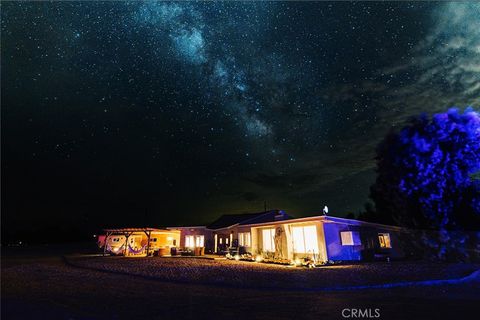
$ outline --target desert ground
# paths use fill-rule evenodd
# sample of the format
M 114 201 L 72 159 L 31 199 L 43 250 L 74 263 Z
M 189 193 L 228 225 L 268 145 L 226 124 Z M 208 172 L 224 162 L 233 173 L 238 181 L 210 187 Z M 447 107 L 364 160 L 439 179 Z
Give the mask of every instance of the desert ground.
M 351 313 L 343 309 L 378 309 L 380 319 L 445 319 L 472 318 L 477 312 L 480 293 L 479 264 L 444 264 L 424 262 L 384 262 L 333 266 L 311 269 L 238 261 L 151 257 L 143 258 L 104 257 L 88 253 L 87 249 L 48 246 L 40 248 L 2 248 L 1 319 L 255 319 L 344 319 L 342 312 L 352 318 Z

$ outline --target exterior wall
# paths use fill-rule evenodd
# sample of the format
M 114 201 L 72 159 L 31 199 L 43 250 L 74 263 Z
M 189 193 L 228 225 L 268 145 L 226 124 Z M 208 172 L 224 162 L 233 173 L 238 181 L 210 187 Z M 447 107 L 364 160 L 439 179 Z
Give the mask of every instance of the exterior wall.
M 214 239 L 214 246 L 213 250 L 218 253 L 226 252 L 231 245 L 231 243 L 233 239 L 233 234 L 234 230 L 230 228 L 223 228 L 225 229 L 213 230 L 212 232 Z M 215 244 L 215 240 L 216 242 L 216 247 Z
M 405 245 L 404 232 L 403 232 L 385 227 L 372 227 L 366 226 L 361 228 L 361 235 L 363 247 L 362 260 L 372 260 L 376 258 L 388 257 L 392 259 L 400 259 L 406 257 L 404 245 Z M 385 233 L 389 234 L 390 238 L 391 248 L 381 248 L 378 236 L 381 233 Z
M 327 250 L 328 260 L 337 261 L 368 261 L 380 258 L 384 258 L 388 257 L 394 259 L 404 258 L 405 256 L 401 240 L 401 232 L 391 228 L 379 226 L 363 225 L 359 223 L 355 225 L 345 223 L 331 222 L 323 222 L 324 227 L 325 239 Z M 359 245 L 342 245 L 341 236 L 341 231 L 354 231 L 359 233 L 361 242 Z M 381 233 L 388 233 L 390 237 L 391 248 L 381 248 L 378 236 Z
M 252 232 L 251 227 L 247 226 L 238 226 L 231 229 L 233 241 L 231 245 L 233 247 L 239 248 L 239 253 L 241 254 L 248 253 L 252 253 L 252 245 L 251 247 L 252 241 Z M 250 242 L 251 240 L 250 246 L 240 246 L 239 239 L 239 233 L 250 233 Z
M 291 261 L 308 257 L 320 262 L 335 261 L 365 261 L 388 257 L 397 260 L 406 256 L 402 247 L 404 241 L 400 231 L 392 227 L 367 223 L 359 221 L 332 217 L 318 216 L 318 217 L 283 220 L 270 223 L 246 225 L 237 225 L 223 229 L 211 230 L 204 227 L 183 227 L 175 228 L 181 231 L 179 246 L 185 248 L 185 235 L 204 235 L 206 252 L 215 252 L 215 241 L 217 242 L 216 253 L 225 253 L 231 248 L 238 248 L 240 254 L 250 253 L 254 256 L 259 255 L 268 258 Z M 318 254 L 304 253 L 294 253 L 292 228 L 298 226 L 316 226 Z M 263 247 L 263 236 L 262 231 L 265 229 L 275 229 L 275 249 L 274 253 L 266 253 Z M 355 231 L 359 233 L 361 242 L 359 245 L 342 245 L 340 233 L 344 231 Z M 239 232 L 251 232 L 251 247 L 239 247 Z M 390 235 L 391 248 L 381 248 L 378 237 L 378 233 L 386 233 Z
M 252 227 L 252 234 L 255 233 L 255 241 L 252 245 L 254 249 L 253 255 L 260 255 L 265 258 L 269 258 L 288 259 L 288 247 L 286 234 L 284 225 L 280 223 L 275 224 L 267 225 L 259 227 Z M 263 247 L 263 230 L 268 229 L 274 229 L 275 235 L 279 236 L 277 241 L 275 238 L 275 252 L 270 252 L 266 251 Z M 252 239 L 253 241 L 253 234 Z
M 214 245 L 213 242 L 213 235 L 212 231 L 202 226 L 198 226 L 194 227 L 179 227 L 173 228 L 180 231 L 181 231 L 181 233 L 179 237 L 179 243 L 178 247 L 183 248 L 187 247 L 186 246 L 185 240 L 187 235 L 192 235 L 194 236 L 199 235 L 203 235 L 204 237 L 204 245 L 207 251 L 208 250 L 212 250 Z
M 288 233 L 292 238 L 289 242 L 290 253 L 288 257 L 289 259 L 294 260 L 294 259 L 307 257 L 312 258 L 317 261 L 323 262 L 327 262 L 327 253 L 323 223 L 319 220 L 312 221 L 296 223 L 292 223 L 288 224 L 289 231 Z M 318 254 L 314 258 L 312 254 L 304 253 L 294 253 L 293 243 L 292 228 L 295 227 L 299 227 L 301 226 L 303 227 L 308 226 L 316 226 Z
M 319 220 L 300 222 L 295 222 L 291 220 L 286 220 L 275 224 L 258 227 L 252 227 L 252 253 L 255 255 L 260 255 L 266 258 L 273 258 L 283 260 L 292 261 L 298 258 L 300 259 L 308 257 L 318 261 L 324 262 L 327 260 L 327 256 L 325 242 L 325 237 L 321 221 Z M 305 226 L 315 226 L 316 230 L 318 254 L 308 253 L 295 253 L 294 250 L 292 228 L 295 227 L 303 227 Z M 277 238 L 275 240 L 275 253 L 266 253 L 263 247 L 263 229 L 275 229 L 275 234 Z
M 362 256 L 361 252 L 363 249 L 362 244 L 358 245 L 342 245 L 341 240 L 341 231 L 351 231 L 360 232 L 360 228 L 357 226 L 353 226 L 345 224 L 328 222 L 324 222 L 323 226 L 327 251 L 328 260 L 336 261 L 341 260 L 355 261 L 361 260 Z

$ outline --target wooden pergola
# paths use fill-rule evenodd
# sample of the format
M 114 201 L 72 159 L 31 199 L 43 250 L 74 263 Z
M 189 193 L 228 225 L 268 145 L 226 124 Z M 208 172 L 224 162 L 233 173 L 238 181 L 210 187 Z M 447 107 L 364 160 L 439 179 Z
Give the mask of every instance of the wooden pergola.
M 146 234 L 147 238 L 147 244 L 146 249 L 147 257 L 149 251 L 150 245 L 150 241 L 151 233 L 155 231 L 165 231 L 165 229 L 149 228 L 118 228 L 116 229 L 104 229 L 105 233 L 106 233 L 104 249 L 103 253 L 104 257 L 106 253 L 106 249 L 109 237 L 113 235 L 121 235 L 125 236 L 126 240 L 125 241 L 125 246 L 124 255 L 125 257 L 128 247 L 128 240 L 130 236 L 134 233 L 139 232 L 143 232 Z

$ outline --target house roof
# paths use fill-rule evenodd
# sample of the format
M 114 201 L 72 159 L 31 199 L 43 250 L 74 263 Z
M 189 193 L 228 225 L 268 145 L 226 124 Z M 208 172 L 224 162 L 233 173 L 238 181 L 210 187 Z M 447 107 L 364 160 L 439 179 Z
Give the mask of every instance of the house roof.
M 152 232 L 169 231 L 171 231 L 167 229 L 163 229 L 153 228 L 145 227 L 147 228 L 122 228 L 108 229 L 104 229 L 105 232 L 114 233 L 121 233 L 140 232 Z
M 282 211 L 278 210 L 271 210 L 265 212 L 255 213 L 233 214 L 227 214 L 223 215 L 219 218 L 206 227 L 209 229 L 221 229 L 230 227 L 236 225 L 242 225 L 272 221 L 274 221 L 276 215 L 282 215 L 282 220 L 286 218 L 286 217 L 291 218 Z
M 376 227 L 398 231 L 407 230 L 407 229 L 401 227 L 381 224 L 362 221 L 360 220 L 350 219 L 331 216 L 321 215 L 311 216 L 299 218 L 294 218 L 286 219 L 285 223 L 298 223 L 312 221 L 321 221 L 325 223 L 337 223 L 353 225 L 366 226 Z M 272 225 L 272 222 L 278 223 L 282 223 L 284 221 L 278 220 L 273 221 L 258 222 L 250 223 L 245 223 L 252 227 L 260 227 L 270 225 Z

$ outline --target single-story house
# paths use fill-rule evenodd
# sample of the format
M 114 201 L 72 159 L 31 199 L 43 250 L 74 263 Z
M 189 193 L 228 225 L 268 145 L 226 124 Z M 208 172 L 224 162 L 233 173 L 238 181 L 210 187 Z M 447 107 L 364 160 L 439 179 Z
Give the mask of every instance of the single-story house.
M 299 259 L 309 259 L 321 264 L 330 261 L 349 261 L 372 260 L 376 257 L 388 257 L 394 259 L 405 257 L 399 237 L 403 229 L 396 227 L 370 223 L 355 220 L 333 217 L 323 215 L 282 221 L 259 223 L 246 226 L 251 228 L 251 237 L 252 241 L 250 250 L 253 256 L 270 259 L 275 259 L 287 261 L 295 261 Z
M 273 210 L 260 213 L 236 214 L 224 215 L 207 226 L 174 228 L 182 232 L 181 244 L 187 247 L 205 246 L 207 252 L 222 254 L 234 252 L 239 255 L 248 254 L 254 259 L 261 260 L 265 259 L 291 262 L 300 259 L 309 259 L 319 263 L 325 263 L 329 261 L 351 261 L 372 260 L 376 258 L 386 258 L 397 259 L 405 257 L 401 239 L 401 235 L 406 231 L 402 228 L 324 215 L 301 218 L 293 218 L 281 210 Z
M 356 220 L 323 215 L 300 218 L 293 218 L 281 210 L 271 210 L 267 212 L 223 215 L 207 226 L 170 227 L 163 229 L 146 228 L 142 229 L 106 229 L 107 237 L 105 251 L 129 255 L 150 252 L 152 248 L 156 250 L 175 248 L 201 254 L 205 251 L 216 254 L 233 254 L 240 257 L 248 257 L 252 259 L 285 262 L 304 260 L 312 261 L 317 264 L 332 261 L 365 261 L 381 258 L 399 259 L 406 256 L 403 241 L 406 230 L 398 227 L 360 221 Z M 152 240 L 154 234 L 157 240 Z

